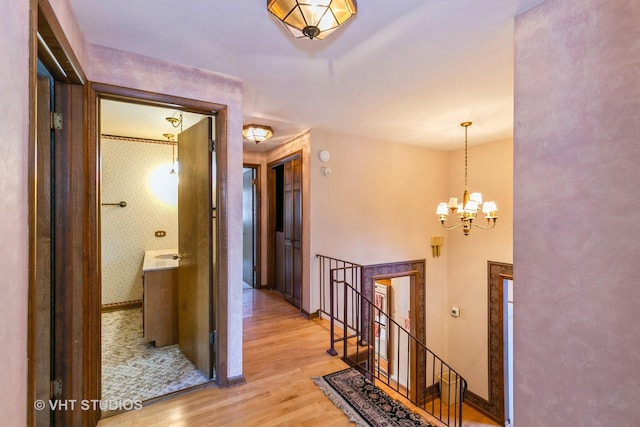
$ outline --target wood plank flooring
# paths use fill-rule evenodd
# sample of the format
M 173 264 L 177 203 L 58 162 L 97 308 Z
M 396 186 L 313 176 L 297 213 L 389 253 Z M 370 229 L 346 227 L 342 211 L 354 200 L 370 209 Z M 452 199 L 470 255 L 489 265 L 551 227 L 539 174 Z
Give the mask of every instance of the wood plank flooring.
M 226 388 L 204 388 L 146 405 L 140 410 L 124 413 L 103 419 L 97 424 L 101 427 L 124 426 L 284 426 L 353 426 L 341 410 L 335 407 L 310 378 L 326 374 L 348 367 L 337 357 L 331 357 L 326 352 L 329 342 L 328 322 L 319 320 L 309 321 L 301 315 L 297 309 L 284 301 L 282 295 L 272 291 L 245 289 L 243 293 L 244 324 L 243 369 L 246 383 Z M 497 425 L 465 406 L 465 426 L 474 427 Z

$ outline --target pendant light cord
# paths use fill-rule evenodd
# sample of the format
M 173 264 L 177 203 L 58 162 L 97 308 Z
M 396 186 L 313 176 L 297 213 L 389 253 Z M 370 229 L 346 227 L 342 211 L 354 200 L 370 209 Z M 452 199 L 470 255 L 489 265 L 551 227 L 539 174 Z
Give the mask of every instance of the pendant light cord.
M 468 166 L 468 155 L 467 138 L 467 134 L 468 126 L 465 126 L 465 172 L 464 170 L 465 176 L 465 181 L 464 186 L 465 184 L 465 190 L 469 191 L 468 190 L 467 184 Z

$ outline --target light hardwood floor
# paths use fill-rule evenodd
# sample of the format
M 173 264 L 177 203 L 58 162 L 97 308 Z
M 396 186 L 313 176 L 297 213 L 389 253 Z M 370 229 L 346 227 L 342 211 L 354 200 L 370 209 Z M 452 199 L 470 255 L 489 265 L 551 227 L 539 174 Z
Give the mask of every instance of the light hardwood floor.
M 124 426 L 271 426 L 353 426 L 341 410 L 335 407 L 310 378 L 323 375 L 348 367 L 337 357 L 331 357 L 326 352 L 329 342 L 328 322 L 318 320 L 309 321 L 302 316 L 296 308 L 285 302 L 280 294 L 272 291 L 245 289 L 243 295 L 244 325 L 243 368 L 246 383 L 226 388 L 211 387 L 190 392 L 144 406 L 141 410 L 133 411 L 102 419 L 99 427 Z M 493 426 L 497 425 L 466 406 L 464 410 L 465 426 Z

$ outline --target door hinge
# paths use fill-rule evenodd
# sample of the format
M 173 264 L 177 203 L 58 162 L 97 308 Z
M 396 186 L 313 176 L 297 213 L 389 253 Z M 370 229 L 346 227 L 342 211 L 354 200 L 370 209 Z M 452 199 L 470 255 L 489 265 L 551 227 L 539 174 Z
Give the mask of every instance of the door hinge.
M 50 128 L 53 129 L 57 130 L 61 130 L 63 126 L 63 118 L 62 113 L 52 112 L 51 113 L 51 123 Z
M 216 145 L 215 140 L 211 139 L 210 141 L 209 139 L 209 149 L 211 152 L 215 152 L 215 149 Z
M 57 380 L 52 380 L 50 383 L 50 397 L 53 399 L 58 399 L 62 397 L 62 380 L 60 379 L 55 379 Z
M 210 344 L 215 344 L 216 338 L 216 332 L 215 330 L 210 332 Z

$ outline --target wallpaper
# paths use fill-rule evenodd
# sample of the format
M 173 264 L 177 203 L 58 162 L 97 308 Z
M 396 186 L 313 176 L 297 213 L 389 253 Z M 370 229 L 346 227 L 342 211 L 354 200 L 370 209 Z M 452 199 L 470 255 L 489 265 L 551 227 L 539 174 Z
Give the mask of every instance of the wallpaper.
M 102 203 L 118 203 L 123 200 L 128 204 L 124 208 L 117 206 L 101 206 L 102 256 L 102 304 L 122 302 L 142 299 L 142 265 L 145 250 L 172 248 L 178 247 L 177 175 L 170 174 L 172 163 L 172 146 L 165 144 L 127 141 L 103 138 L 101 147 L 102 165 Z M 155 237 L 155 231 L 166 231 L 166 237 Z

